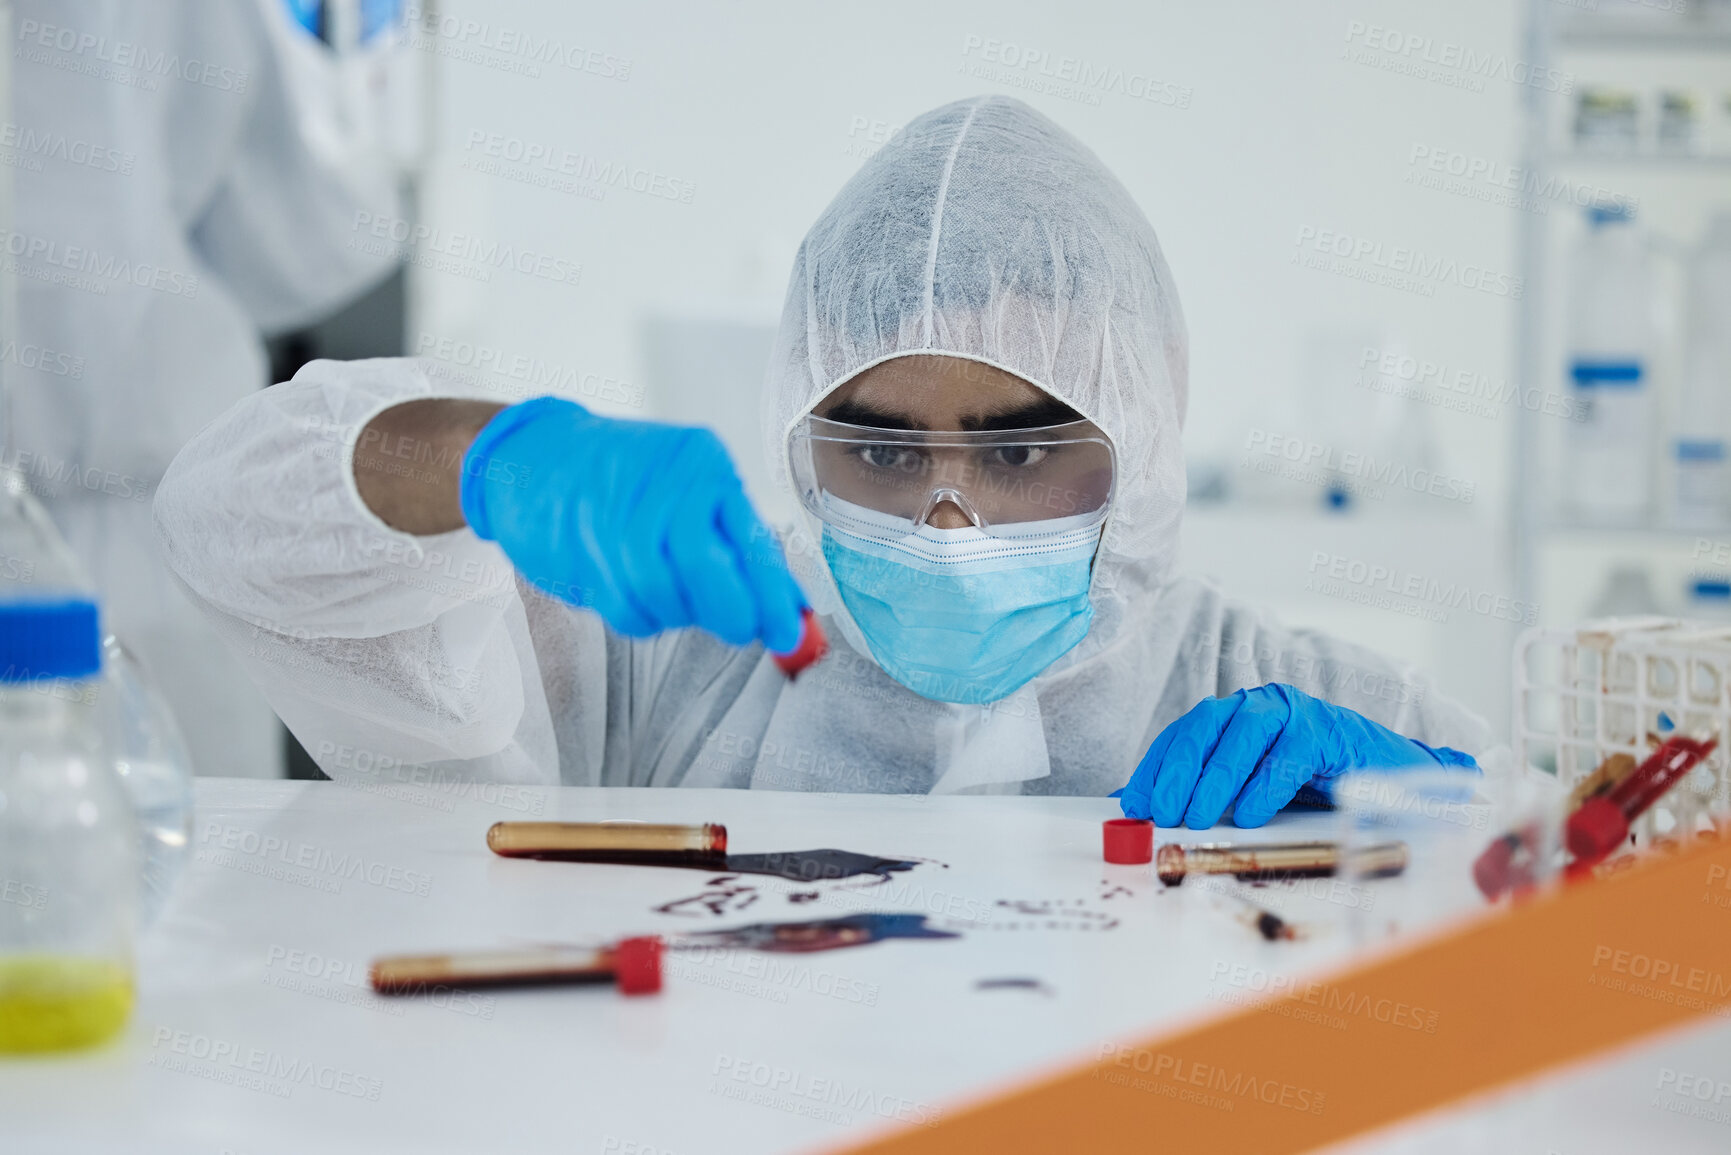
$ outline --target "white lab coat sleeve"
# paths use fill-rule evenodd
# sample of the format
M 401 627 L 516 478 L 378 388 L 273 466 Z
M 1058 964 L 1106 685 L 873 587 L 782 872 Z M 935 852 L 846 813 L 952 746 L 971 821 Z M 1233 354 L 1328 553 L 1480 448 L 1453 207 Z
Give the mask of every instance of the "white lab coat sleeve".
M 290 21 L 279 0 L 249 0 L 256 8 L 263 42 L 250 120 L 226 172 L 192 233 L 194 246 L 265 332 L 283 331 L 311 322 L 389 274 L 399 262 L 407 235 L 397 166 L 376 127 L 384 115 L 371 105 L 379 99 L 358 73 L 373 64 L 363 52 L 342 59 Z M 412 51 L 404 45 L 382 51 Z
M 352 450 L 363 426 L 385 408 L 416 397 L 454 395 L 450 388 L 435 389 L 416 361 L 311 362 L 292 379 L 243 400 L 195 436 L 174 459 L 156 496 L 153 515 L 167 564 L 245 663 L 272 706 L 326 772 L 338 780 L 413 780 L 430 763 L 468 779 L 557 783 L 558 755 L 520 588 L 502 551 L 467 530 L 416 538 L 386 526 L 361 501 L 352 476 Z M 398 445 L 392 462 L 411 470 L 434 465 L 425 447 Z

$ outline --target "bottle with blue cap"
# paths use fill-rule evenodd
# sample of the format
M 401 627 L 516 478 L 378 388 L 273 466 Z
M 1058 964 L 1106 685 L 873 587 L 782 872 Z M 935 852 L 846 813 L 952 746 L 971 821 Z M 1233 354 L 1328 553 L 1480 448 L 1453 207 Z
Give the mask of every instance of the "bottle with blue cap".
M 1687 605 L 1684 613 L 1688 618 L 1719 623 L 1731 621 L 1731 575 L 1696 575 L 1689 580 L 1687 586 Z
M 1720 211 L 1712 220 L 1704 237 L 1688 264 L 1686 308 L 1686 350 L 1670 454 L 1672 518 L 1680 527 L 1715 528 L 1725 525 L 1731 491 L 1731 356 L 1731 211 Z
M 1595 523 L 1642 524 L 1651 512 L 1655 428 L 1652 357 L 1656 343 L 1655 284 L 1649 244 L 1635 225 L 1632 207 L 1621 201 L 1591 205 L 1587 210 L 1587 228 L 1571 256 L 1568 283 L 1568 376 L 1578 418 L 1569 428 L 1566 506 L 1575 517 Z
M 87 597 L 44 592 L 0 600 L 0 1053 L 47 1052 L 97 1044 L 121 1030 L 133 1002 L 133 943 L 139 903 L 140 835 L 130 797 L 117 771 L 97 705 L 101 698 L 102 642 L 97 603 Z
M 142 925 L 148 926 L 160 913 L 191 851 L 192 764 L 173 714 L 142 667 L 115 635 L 106 633 L 102 640 L 102 669 L 97 708 L 120 775 L 139 817 L 143 871 Z M 15 472 L 0 469 L 0 605 L 18 599 L 93 597 L 92 585 L 44 509 Z

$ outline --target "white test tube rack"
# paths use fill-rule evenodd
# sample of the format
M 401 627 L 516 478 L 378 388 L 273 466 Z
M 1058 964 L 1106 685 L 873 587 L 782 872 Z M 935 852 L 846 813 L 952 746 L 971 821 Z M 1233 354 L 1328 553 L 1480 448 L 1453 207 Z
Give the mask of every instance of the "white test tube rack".
M 1669 719 L 1675 732 L 1694 737 L 1717 736 L 1719 747 L 1632 826 L 1637 845 L 1649 845 L 1658 837 L 1697 832 L 1731 815 L 1731 629 L 1731 625 L 1643 615 L 1642 617 L 1592 619 L 1567 628 L 1536 628 L 1523 632 L 1514 650 L 1513 746 L 1518 765 L 1555 771 L 1560 786 L 1570 789 L 1615 753 L 1626 753 L 1643 762 L 1657 747 L 1654 735 L 1666 734 L 1660 715 Z

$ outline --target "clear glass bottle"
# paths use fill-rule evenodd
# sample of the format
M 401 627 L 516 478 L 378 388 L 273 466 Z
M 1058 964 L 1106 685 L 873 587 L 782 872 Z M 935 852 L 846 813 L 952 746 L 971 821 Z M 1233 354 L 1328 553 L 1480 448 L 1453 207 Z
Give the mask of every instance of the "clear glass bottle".
M 98 710 L 102 646 L 96 605 L 88 599 L 13 598 L 0 603 L 0 1054 L 55 1051 L 100 1043 L 124 1027 L 133 1002 L 133 944 L 138 908 L 140 834 L 129 795 L 116 770 Z
M 103 638 L 103 719 L 119 775 L 129 794 L 139 822 L 142 851 L 141 925 L 150 926 L 160 914 L 190 853 L 193 812 L 192 764 L 173 714 L 137 661 L 114 635 Z
M 118 769 L 140 819 L 143 867 L 143 924 L 150 925 L 161 911 L 189 852 L 193 808 L 191 760 L 173 714 L 142 666 L 112 634 L 104 640 L 99 711 Z M 92 598 L 91 585 L 45 510 L 16 473 L 0 469 L 0 603 L 22 598 Z

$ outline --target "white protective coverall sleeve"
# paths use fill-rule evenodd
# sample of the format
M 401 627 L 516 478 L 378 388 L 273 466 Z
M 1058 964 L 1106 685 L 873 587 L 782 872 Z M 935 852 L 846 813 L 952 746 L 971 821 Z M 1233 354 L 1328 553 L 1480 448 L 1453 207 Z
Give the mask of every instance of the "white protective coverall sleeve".
M 1488 744 L 1484 726 L 1409 669 L 1319 633 L 1285 630 L 1202 581 L 1171 573 L 1184 494 L 1179 431 L 1187 388 L 1183 320 L 1154 232 L 1114 177 L 1075 139 L 1018 101 L 990 96 L 928 112 L 863 166 L 813 227 L 797 258 L 764 402 L 768 448 L 785 477 L 787 430 L 822 397 L 865 367 L 895 355 L 941 353 L 992 362 L 1024 377 L 1086 413 L 1115 440 L 1122 472 L 1090 592 L 1097 612 L 1088 638 L 1019 692 L 986 708 L 924 700 L 886 676 L 859 643 L 808 532 L 788 537 L 789 561 L 830 628 L 832 655 L 790 683 L 757 646 L 734 650 L 693 629 L 636 643 L 609 633 L 594 615 L 523 590 L 498 552 L 466 531 L 420 540 L 387 529 L 362 507 L 349 476 L 349 444 L 372 414 L 406 397 L 455 394 L 414 362 L 314 363 L 290 382 L 243 402 L 188 444 L 161 488 L 155 508 L 171 566 L 228 632 L 288 724 L 333 778 L 365 779 L 368 765 L 433 763 L 452 774 L 574 784 L 688 785 L 915 793 L 958 790 L 1102 795 L 1122 785 L 1155 735 L 1205 696 L 1284 680 L 1414 737 L 1478 753 Z
M 155 510 L 166 559 L 243 661 L 282 718 L 334 778 L 350 767 L 358 774 L 453 760 L 473 761 L 469 774 L 508 781 L 550 781 L 557 770 L 514 573 L 497 549 L 465 530 L 423 539 L 393 530 L 371 514 L 357 496 L 350 461 L 358 431 L 382 408 L 434 392 L 415 361 L 382 360 L 347 363 L 313 362 L 292 381 L 248 398 L 194 438 L 168 471 Z

